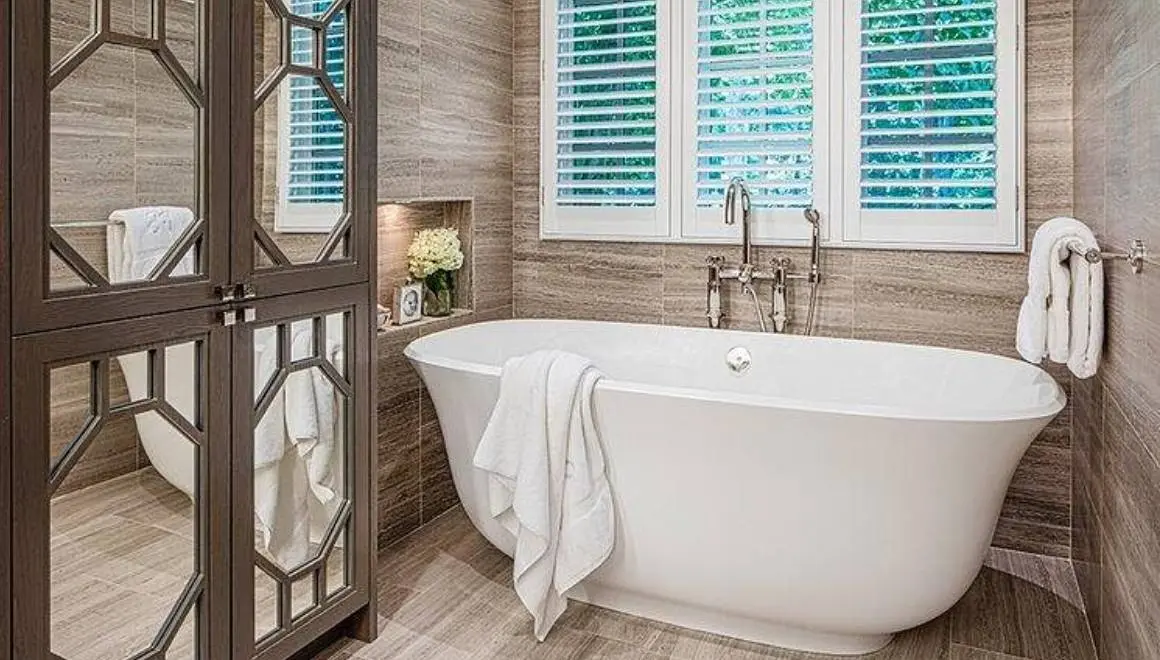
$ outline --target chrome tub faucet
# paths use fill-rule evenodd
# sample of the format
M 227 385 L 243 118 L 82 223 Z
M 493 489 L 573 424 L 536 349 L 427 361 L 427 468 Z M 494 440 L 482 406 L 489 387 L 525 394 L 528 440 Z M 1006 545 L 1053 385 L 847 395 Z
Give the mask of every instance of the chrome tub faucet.
M 791 318 L 789 303 L 789 282 L 804 281 L 810 286 L 810 303 L 804 334 L 813 334 L 819 288 L 822 281 L 821 260 L 822 254 L 820 224 L 821 215 L 816 209 L 808 208 L 804 211 L 805 219 L 811 224 L 810 269 L 806 275 L 792 272 L 792 261 L 785 257 L 775 257 L 770 264 L 771 271 L 757 269 L 753 257 L 753 211 L 752 196 L 743 178 L 735 177 L 728 184 L 725 195 L 724 214 L 725 225 L 737 225 L 739 210 L 742 233 L 741 263 L 733 266 L 728 265 L 724 257 L 710 256 L 706 261 L 709 271 L 706 314 L 710 328 L 719 329 L 725 316 L 721 302 L 722 284 L 728 280 L 736 280 L 741 286 L 743 293 L 752 300 L 761 332 L 770 330 L 757 291 L 757 284 L 764 281 L 772 282 L 772 305 L 769 317 L 775 333 L 788 333 Z

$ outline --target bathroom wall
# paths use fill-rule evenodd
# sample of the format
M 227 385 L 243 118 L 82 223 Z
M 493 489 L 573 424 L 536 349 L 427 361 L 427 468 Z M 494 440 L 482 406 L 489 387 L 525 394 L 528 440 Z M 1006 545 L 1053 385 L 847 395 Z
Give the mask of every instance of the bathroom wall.
M 382 202 L 423 200 L 471 200 L 473 311 L 455 318 L 391 329 L 379 335 L 378 406 L 380 544 L 386 544 L 414 530 L 457 503 L 435 411 L 417 375 L 402 356 L 403 347 L 420 336 L 459 324 L 511 317 L 512 281 L 512 172 L 513 45 L 512 0 L 382 0 L 379 13 L 379 198 Z M 398 267 L 380 263 L 381 272 L 399 272 Z M 385 229 L 389 219 L 380 216 L 380 237 Z
M 1107 340 L 1105 361 L 1096 380 L 1074 383 L 1074 561 L 1101 657 L 1111 660 L 1160 657 L 1160 368 L 1160 268 L 1151 266 L 1138 276 L 1123 262 L 1107 264 Z M 1160 3 L 1138 0 L 1075 0 L 1075 205 L 1077 217 L 1090 224 L 1106 248 L 1123 251 L 1134 238 L 1145 239 L 1153 255 L 1160 253 L 1160 49 Z
M 705 256 L 730 253 L 732 249 L 715 246 L 546 242 L 538 240 L 539 156 L 539 0 L 515 0 L 515 127 L 514 310 L 517 317 L 564 317 L 696 326 L 704 325 Z M 896 341 L 964 348 L 1013 355 L 1015 323 L 1026 280 L 1025 256 L 882 251 L 834 251 L 826 266 L 829 277 L 821 302 L 820 333 L 831 336 Z M 1027 128 L 1027 197 L 1029 232 L 1051 217 L 1070 214 L 1073 172 L 1071 122 L 1072 68 L 1072 0 L 1027 0 L 1028 117 Z M 997 546 L 1066 557 L 1070 546 L 1070 411 L 1065 412 L 1033 445 L 1017 474 L 996 535 Z M 752 328 L 751 311 L 737 299 L 725 301 L 731 327 Z M 799 291 L 793 306 L 800 317 L 806 301 Z M 808 259 L 802 251 L 787 251 L 791 255 L 800 263 Z M 761 249 L 758 256 L 765 261 L 775 250 Z

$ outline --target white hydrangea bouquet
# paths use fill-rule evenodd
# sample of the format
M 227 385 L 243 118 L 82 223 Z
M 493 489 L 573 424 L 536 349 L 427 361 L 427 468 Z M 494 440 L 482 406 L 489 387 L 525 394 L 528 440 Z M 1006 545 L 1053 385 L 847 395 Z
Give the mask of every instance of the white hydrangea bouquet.
M 447 316 L 451 314 L 454 296 L 454 272 L 459 270 L 465 261 L 462 246 L 457 230 L 446 228 L 420 230 L 415 237 L 410 246 L 407 254 L 409 271 L 415 279 L 424 281 L 426 288 L 426 294 L 424 302 L 424 314 L 428 316 Z

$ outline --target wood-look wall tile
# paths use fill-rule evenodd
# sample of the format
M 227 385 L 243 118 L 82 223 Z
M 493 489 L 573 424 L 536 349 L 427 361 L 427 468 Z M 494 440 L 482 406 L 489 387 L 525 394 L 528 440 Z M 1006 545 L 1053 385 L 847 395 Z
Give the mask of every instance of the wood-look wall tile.
M 1065 121 L 1070 120 L 1073 89 L 1072 84 L 1072 57 L 1073 9 L 1071 0 L 1037 0 L 1026 4 L 1027 21 L 1026 32 L 1026 60 L 1027 74 L 1026 99 L 1028 116 L 1039 120 L 1060 119 Z
M 1154 67 L 1147 70 L 1108 99 L 1106 105 L 1108 128 L 1106 135 L 1107 147 L 1106 198 L 1108 221 L 1106 239 L 1116 250 L 1125 250 L 1133 239 L 1142 239 L 1151 246 L 1160 245 L 1160 195 L 1156 194 L 1154 182 L 1160 179 L 1160 124 L 1155 117 L 1156 103 L 1160 96 L 1160 68 Z
M 583 265 L 538 261 L 515 263 L 514 288 L 517 304 L 515 312 L 518 317 L 533 318 L 555 318 L 643 323 L 660 323 L 663 318 L 663 282 L 660 273 L 635 270 L 622 270 Z
M 1026 520 L 1020 517 L 1025 507 L 1016 504 L 1012 505 L 1005 502 L 1004 510 L 997 524 L 992 543 L 996 547 L 1052 557 L 1066 557 L 1070 553 L 1071 533 L 1070 525 L 1056 526 L 1042 523 L 1037 520 Z
M 422 506 L 421 517 L 424 524 L 438 517 L 458 504 L 459 500 L 452 477 L 451 470 L 438 417 L 434 405 L 424 388 L 420 400 L 420 472 L 422 495 Z
M 976 254 L 873 252 L 858 252 L 854 260 L 856 274 L 854 324 L 856 332 L 862 330 L 923 332 L 938 335 L 968 334 L 973 336 L 1013 340 L 1018 309 L 1025 291 L 1025 274 L 1020 257 Z
M 705 263 L 706 257 L 721 253 L 720 246 L 702 246 L 666 245 L 663 251 L 664 260 L 662 282 L 663 295 L 662 308 L 662 319 L 664 324 L 688 327 L 707 327 L 707 297 L 708 269 Z M 733 320 L 731 315 L 725 321 L 730 324 Z
M 1101 615 L 1104 649 L 1109 657 L 1160 657 L 1160 528 L 1156 523 L 1156 512 L 1160 510 L 1160 427 L 1137 427 L 1138 419 L 1131 419 L 1113 391 L 1106 395 L 1103 449 L 1105 482 L 1100 528 L 1102 535 L 1100 542 L 1105 580 L 1103 595 L 1105 609 Z M 1139 648 L 1144 654 L 1136 656 L 1116 654 L 1113 649 Z
M 378 333 L 378 362 L 377 366 L 378 394 L 377 399 L 380 403 L 390 401 L 400 394 L 417 392 L 421 385 L 419 377 L 403 355 L 403 351 L 407 345 L 419 337 L 420 329 L 415 326 L 390 327 L 389 331 Z
M 1102 459 L 1103 455 L 1102 439 L 1104 424 L 1104 400 L 1102 379 L 1075 380 L 1073 387 L 1072 463 L 1073 473 L 1072 485 L 1073 497 L 1073 546 L 1071 558 L 1078 563 L 1097 564 L 1100 558 L 1098 520 L 1101 508 L 1103 481 Z M 1098 614 L 1098 602 L 1097 589 L 1084 591 L 1089 614 Z
M 439 32 L 438 29 L 457 29 L 462 26 L 442 26 L 435 28 L 425 24 L 420 67 L 422 79 L 423 110 L 439 111 L 508 126 L 512 124 L 511 78 L 512 68 L 510 52 L 483 47 Z
M 421 99 L 420 0 L 386 0 L 380 8 L 377 50 L 378 56 L 378 191 L 380 200 L 414 197 L 420 194 L 419 160 L 422 154 L 421 147 L 420 111 Z
M 377 471 L 378 479 L 378 501 L 381 509 L 388 510 L 414 500 L 417 510 L 421 491 L 421 446 L 420 435 L 417 431 L 420 424 L 420 393 L 415 391 L 400 395 L 391 400 L 380 402 L 379 408 L 378 461 Z
M 1038 226 L 1051 218 L 1073 215 L 1074 153 L 1071 137 L 1072 125 L 1071 120 L 1046 120 L 1030 119 L 1026 124 L 1026 177 L 1025 208 L 1028 224 L 1027 236 L 1029 241 Z
M 470 3 L 465 3 L 460 0 L 423 0 L 424 29 L 431 30 L 438 37 L 459 39 L 477 46 L 496 50 L 511 55 L 514 36 L 512 6 L 511 0 L 474 0 Z M 510 65 L 500 76 L 488 81 L 510 80 L 511 70 Z
M 417 327 L 391 329 L 378 335 L 378 410 L 377 508 L 379 519 L 378 547 L 383 547 L 418 529 L 421 523 L 420 384 L 419 378 L 402 353 L 405 346 L 420 335 Z
M 1009 494 L 1009 501 L 1016 500 L 1025 506 L 1020 508 L 1027 513 L 1020 518 L 1066 527 L 1070 524 L 1069 496 L 1071 485 L 1071 448 L 1066 443 L 1062 446 L 1040 439 L 1031 445 L 1016 471 Z
M 386 117 L 380 108 L 380 199 L 435 198 L 471 198 L 472 231 L 461 238 L 470 245 L 472 266 L 464 296 L 470 297 L 476 313 L 422 326 L 413 332 L 427 334 L 466 323 L 512 317 L 512 251 L 513 171 L 512 9 L 510 0 L 482 0 L 469 6 L 448 0 L 393 0 L 380 11 L 380 59 L 388 56 L 392 68 L 380 73 L 380 98 L 391 100 Z M 420 447 L 417 465 L 420 496 L 396 511 L 380 511 L 380 523 L 404 533 L 412 531 L 455 501 L 448 471 L 439 470 L 442 450 L 437 421 L 429 405 L 419 404 L 422 411 L 408 430 L 407 439 Z M 392 378 L 428 402 L 414 369 L 401 357 L 402 348 L 417 335 L 396 335 L 394 350 L 384 351 L 380 343 L 380 380 Z
M 1137 428 L 1160 428 L 1160 375 L 1153 366 L 1160 357 L 1160 308 L 1155 293 L 1160 283 L 1160 269 L 1148 268 L 1140 275 L 1134 274 L 1121 263 L 1107 266 L 1107 340 L 1102 368 L 1102 378 L 1109 392 L 1113 393 Z

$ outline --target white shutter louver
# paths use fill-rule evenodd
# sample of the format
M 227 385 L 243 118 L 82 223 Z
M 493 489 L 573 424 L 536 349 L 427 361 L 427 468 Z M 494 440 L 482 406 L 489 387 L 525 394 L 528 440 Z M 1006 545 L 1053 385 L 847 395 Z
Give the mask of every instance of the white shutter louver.
M 698 0 L 696 47 L 696 113 L 695 196 L 698 207 L 722 207 L 725 187 L 733 177 L 746 179 L 756 208 L 804 208 L 813 205 L 815 156 L 814 73 L 814 0 Z
M 288 205 L 342 205 L 345 197 L 345 127 L 329 98 L 312 78 L 296 75 L 289 78 L 288 111 L 288 145 L 284 145 L 288 155 L 288 180 L 285 194 Z M 345 86 L 346 19 L 345 12 L 340 12 L 328 29 L 325 40 L 325 55 L 326 71 L 340 94 Z M 314 52 L 314 31 L 303 28 L 296 28 L 291 31 L 291 62 L 311 66 Z M 293 14 L 313 18 L 320 18 L 332 4 L 332 0 L 291 0 L 288 5 Z M 335 213 L 328 213 L 332 222 Z
M 997 208 L 999 167 L 997 0 L 861 0 L 860 67 L 860 208 L 875 210 L 970 211 L 993 211 Z
M 658 196 L 658 0 L 558 0 L 555 79 L 556 126 L 555 203 L 558 207 L 656 207 Z
M 753 239 L 760 244 L 800 244 L 811 237 L 801 209 L 812 208 L 821 214 L 823 240 L 852 247 L 1011 251 L 1022 250 L 1025 228 L 1019 196 L 1023 167 L 1020 31 L 1025 8 L 1015 0 L 542 0 L 541 237 L 546 239 L 639 240 L 724 243 L 737 240 L 741 229 L 721 220 L 725 189 L 734 177 L 746 181 L 753 204 Z

